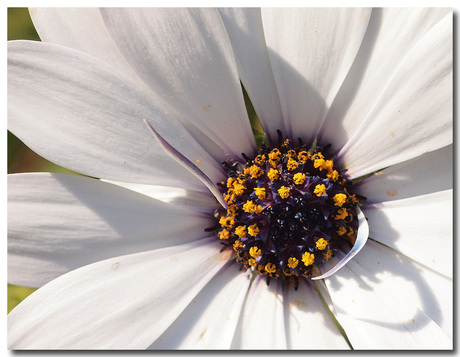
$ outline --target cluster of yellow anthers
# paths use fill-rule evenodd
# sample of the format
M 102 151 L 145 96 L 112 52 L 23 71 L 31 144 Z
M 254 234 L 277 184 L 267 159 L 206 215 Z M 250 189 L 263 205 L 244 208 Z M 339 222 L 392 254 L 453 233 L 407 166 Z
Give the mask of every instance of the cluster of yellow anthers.
M 280 148 L 275 148 L 258 155 L 252 160 L 248 159 L 245 168 L 233 169 L 226 182 L 221 182 L 220 186 L 225 189 L 224 198 L 228 205 L 226 212 L 219 213 L 220 229 L 218 235 L 225 245 L 233 247 L 237 259 L 244 267 L 256 269 L 260 274 L 267 274 L 271 277 L 289 276 L 312 276 L 312 266 L 330 258 L 334 254 L 330 243 L 331 237 L 346 238 L 349 242 L 355 239 L 356 233 L 349 223 L 355 219 L 354 208 L 358 202 L 356 196 L 347 192 L 347 181 L 334 167 L 333 160 L 325 158 L 322 152 L 315 150 L 311 153 L 305 150 L 290 150 L 290 141 L 286 140 Z M 287 230 L 282 225 L 292 224 L 294 218 L 286 218 L 280 215 L 279 210 L 291 211 L 295 217 L 299 216 L 303 226 L 299 228 L 295 239 L 305 239 L 304 232 L 316 231 L 307 225 L 308 217 L 300 217 L 309 214 L 308 207 L 316 207 L 327 201 L 333 225 L 332 231 L 323 236 L 319 234 L 312 237 L 314 243 L 281 258 L 277 253 L 268 252 L 264 246 L 267 239 L 272 240 L 279 249 L 293 243 L 282 243 Z M 303 206 L 292 202 L 305 195 L 314 203 Z M 259 235 L 262 229 L 266 238 L 262 239 Z

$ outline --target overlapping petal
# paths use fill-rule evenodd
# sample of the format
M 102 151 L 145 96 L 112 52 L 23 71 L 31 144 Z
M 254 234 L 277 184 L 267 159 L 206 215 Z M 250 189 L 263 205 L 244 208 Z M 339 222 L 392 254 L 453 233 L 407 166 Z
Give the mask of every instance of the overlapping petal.
M 345 330 L 354 349 L 370 349 L 374 350 L 387 349 L 452 349 L 452 340 L 436 323 L 405 296 L 398 291 L 393 290 L 391 285 L 387 285 L 352 260 L 341 270 L 341 274 L 336 274 L 325 281 L 337 312 L 337 319 Z M 372 249 L 367 249 L 367 254 L 372 255 L 376 265 L 379 261 L 378 256 L 372 253 Z
M 257 150 L 246 112 L 236 65 L 229 40 L 217 9 L 204 8 L 172 9 L 165 8 L 129 9 L 106 8 L 101 10 L 104 21 L 109 33 L 118 49 L 138 75 L 151 89 L 171 105 L 187 116 L 180 117 L 186 126 L 208 136 L 214 144 L 219 146 L 234 158 L 239 158 L 242 151 L 251 154 Z
M 229 255 L 216 251 L 216 241 L 212 239 L 177 246 L 123 256 L 101 261 L 73 271 L 54 280 L 31 295 L 10 313 L 8 318 L 9 332 L 8 346 L 12 349 L 145 349 L 162 334 L 191 302 L 199 292 L 225 264 Z M 50 296 L 58 297 L 50 300 Z
M 369 204 L 397 200 L 447 190 L 453 187 L 453 144 L 390 167 L 367 178 L 356 185 L 356 191 L 367 198 L 366 203 Z
M 38 173 L 10 175 L 8 179 L 8 263 L 9 283 L 34 287 L 39 287 L 57 277 L 72 270 L 94 262 L 116 256 L 166 247 L 193 241 L 205 236 L 204 228 L 214 224 L 210 218 L 193 210 L 179 208 L 129 190 L 93 179 L 79 176 L 60 174 Z
M 399 65 L 392 72 L 390 77 L 374 102 L 371 110 L 363 114 L 360 126 L 339 153 L 339 156 L 354 178 L 415 157 L 430 151 L 436 150 L 452 143 L 452 20 L 452 14 L 449 14 L 430 29 L 406 55 Z
M 274 9 L 262 9 L 262 18 L 269 55 L 280 99 L 283 116 L 289 136 L 294 138 L 301 137 L 307 140 L 313 139 L 319 129 L 320 125 L 335 97 L 355 58 L 365 33 L 371 13 L 371 9 L 333 8 L 322 9 L 318 8 Z
M 87 175 L 121 181 L 180 186 L 203 189 L 202 184 L 180 165 L 166 155 L 150 132 L 142 119 L 148 119 L 160 133 L 211 178 L 216 182 L 222 178 L 221 167 L 178 121 L 173 119 L 177 113 L 164 102 L 154 101 L 147 89 L 127 76 L 95 58 L 78 51 L 56 45 L 27 41 L 15 41 L 8 44 L 9 66 L 8 86 L 9 102 L 9 129 L 36 152 L 56 163 Z
M 261 15 L 261 10 L 257 8 L 221 8 L 219 10 L 230 39 L 238 68 L 239 75 L 252 103 L 267 136 L 272 142 L 276 139 L 276 130 L 286 131 L 284 124 L 279 97 L 268 55 Z
M 407 256 L 445 276 L 452 277 L 453 267 L 453 194 L 452 189 L 419 196 L 369 205 L 363 209 L 368 220 L 370 229 L 370 237 L 388 246 L 393 248 Z
M 223 268 L 203 289 L 171 326 L 151 345 L 148 349 L 229 349 L 236 329 L 249 284 L 250 276 L 240 273 L 238 265 L 234 264 Z

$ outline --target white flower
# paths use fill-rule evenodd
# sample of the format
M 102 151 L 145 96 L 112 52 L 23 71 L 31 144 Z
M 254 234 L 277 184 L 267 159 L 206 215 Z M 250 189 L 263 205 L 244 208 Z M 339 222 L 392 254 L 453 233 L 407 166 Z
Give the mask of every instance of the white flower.
M 452 343 L 452 11 L 444 9 L 122 9 L 39 9 L 30 12 L 43 42 L 15 41 L 8 44 L 8 103 L 9 129 L 39 154 L 60 165 L 94 177 L 127 183 L 116 184 L 81 176 L 41 173 L 10 175 L 8 183 L 9 283 L 40 288 L 9 314 L 9 346 L 13 349 L 97 349 L 192 348 L 323 349 L 341 348 L 370 349 L 451 349 Z M 144 119 L 169 143 L 215 183 L 226 180 L 220 162 L 257 152 L 242 96 L 240 79 L 247 91 L 269 140 L 276 141 L 277 128 L 289 137 L 330 143 L 352 179 L 384 169 L 359 183 L 357 192 L 369 198 L 363 210 L 369 222 L 371 239 L 361 252 L 334 276 L 318 282 L 300 280 L 299 289 L 282 289 L 279 281 L 257 277 L 248 292 L 250 277 L 228 260 L 229 252 L 220 253 L 220 241 L 203 230 L 216 222 L 210 214 L 219 206 L 202 182 L 164 152 L 145 124 Z M 151 198 L 152 184 L 179 187 L 181 191 L 167 203 Z M 329 314 L 326 305 L 344 329 L 348 343 Z

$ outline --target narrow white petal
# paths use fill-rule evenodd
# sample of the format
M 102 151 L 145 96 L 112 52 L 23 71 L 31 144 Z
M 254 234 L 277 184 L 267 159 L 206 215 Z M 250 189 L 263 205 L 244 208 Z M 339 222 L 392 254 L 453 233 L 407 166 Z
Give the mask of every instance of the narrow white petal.
M 432 27 L 452 10 L 446 8 L 373 8 L 368 27 L 361 46 L 355 60 L 326 117 L 322 130 L 322 142 L 333 143 L 334 147 L 338 150 L 347 142 L 375 104 L 381 92 L 405 56 Z
M 168 328 L 212 277 L 218 272 L 225 263 L 229 255 L 225 253 L 219 253 L 215 239 L 194 242 L 189 244 L 118 257 L 98 262 L 73 271 L 60 277 L 33 293 L 9 314 L 8 321 L 9 336 L 8 343 L 10 349 L 145 349 Z
M 370 16 L 371 10 L 367 9 L 337 8 L 317 9 L 275 9 L 262 9 L 262 15 L 265 37 L 269 51 L 269 56 L 280 98 L 283 116 L 289 136 L 296 138 L 300 136 L 306 140 L 313 139 L 319 127 L 345 78 L 359 48 L 367 27 Z
M 279 98 L 266 46 L 261 15 L 261 10 L 257 8 L 221 8 L 219 11 L 228 33 L 232 46 L 241 80 L 249 96 L 260 121 L 269 139 L 273 142 L 276 138 L 276 130 L 280 130 L 285 133 L 286 129 L 284 126 Z
M 452 277 L 453 263 L 453 190 L 447 190 L 421 196 L 370 205 L 363 208 L 370 227 L 370 237 L 397 250 L 405 255 L 430 268 L 448 277 Z
M 256 148 L 246 111 L 236 65 L 227 33 L 217 10 L 208 8 L 188 8 L 110 9 L 106 8 L 101 10 L 104 21 L 117 47 L 139 76 L 151 89 L 183 114 L 182 120 L 189 126 L 198 129 L 233 157 L 240 157 L 241 152 L 252 153 Z
M 74 50 L 56 45 L 30 41 L 14 41 L 9 43 L 8 50 L 9 63 L 8 72 L 9 129 L 35 151 L 46 158 L 60 165 L 88 175 L 121 181 L 199 188 L 204 186 L 180 165 L 166 155 L 142 120 L 148 119 L 162 135 L 191 161 L 196 162 L 202 171 L 215 182 L 219 181 L 223 175 L 221 167 L 176 119 L 176 112 L 165 103 L 153 97 L 145 86 L 96 58 Z
M 188 209 L 211 213 L 219 206 L 217 202 L 210 192 L 196 191 L 188 190 L 184 188 L 154 185 L 150 185 L 130 183 L 108 180 L 100 180 L 123 187 L 142 194 L 167 203 L 182 206 L 186 206 Z
M 397 291 L 393 290 L 391 285 L 387 285 L 384 280 L 377 279 L 374 275 L 365 270 L 352 260 L 347 265 L 340 273 L 329 278 L 325 281 L 337 313 L 337 319 L 344 329 L 354 349 L 370 349 L 374 350 L 389 349 L 452 349 L 452 339 L 429 317 L 408 299 Z M 368 249 L 366 254 L 372 254 L 372 249 Z M 378 261 L 376 253 L 372 259 Z
M 231 348 L 234 349 L 255 349 L 259 350 L 274 349 L 287 349 L 286 333 L 284 319 L 283 296 L 280 282 L 272 280 L 269 286 L 267 287 L 266 278 L 261 276 L 257 276 L 249 290 Z
M 389 201 L 413 197 L 445 190 L 449 189 L 453 187 L 453 145 L 449 145 L 441 149 L 419 156 L 415 158 L 390 167 L 373 175 L 359 183 L 356 187 L 356 192 L 368 198 L 366 203 L 373 203 Z
M 317 349 L 349 349 L 348 344 L 329 315 L 322 303 L 317 292 L 309 282 L 301 280 L 297 292 L 291 285 L 284 293 L 285 314 L 287 343 L 289 349 L 304 349 L 308 350 Z
M 42 41 L 53 43 L 72 48 L 89 54 L 102 60 L 124 72 L 134 73 L 123 57 L 117 49 L 108 33 L 98 8 L 56 8 L 49 7 L 45 8 L 34 8 L 30 9 L 30 15 Z
M 362 253 L 356 257 L 355 262 L 375 277 L 375 280 L 385 284 L 388 288 L 402 296 L 432 319 L 437 324 L 451 337 L 453 336 L 453 280 L 433 271 L 419 264 L 394 250 L 372 241 L 369 241 Z
M 363 115 L 360 126 L 339 153 L 339 158 L 343 159 L 344 164 L 353 176 L 360 176 L 446 146 L 452 143 L 452 129 L 453 125 L 452 108 L 452 14 L 449 14 L 436 24 L 417 43 L 392 73 L 388 73 L 389 79 L 375 101 L 372 109 Z
M 111 184 L 80 176 L 60 174 L 35 173 L 33 174 L 17 174 L 8 176 L 8 278 L 10 283 L 25 286 L 39 287 L 60 275 L 79 267 L 107 258 L 189 242 L 206 236 L 204 229 L 215 224 L 210 218 L 197 212 L 161 202 L 146 196 Z
M 220 271 L 203 289 L 171 326 L 151 345 L 148 349 L 229 349 L 234 335 L 249 284 L 250 277 L 239 270 L 239 264 L 233 264 Z

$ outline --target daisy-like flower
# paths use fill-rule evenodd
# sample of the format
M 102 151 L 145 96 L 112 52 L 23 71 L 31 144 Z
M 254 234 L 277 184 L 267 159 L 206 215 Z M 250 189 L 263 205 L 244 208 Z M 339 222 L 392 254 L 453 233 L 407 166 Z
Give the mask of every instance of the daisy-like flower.
M 411 349 L 452 349 L 452 11 L 445 9 L 37 9 L 30 12 L 43 42 L 15 41 L 8 44 L 8 110 L 10 130 L 42 157 L 91 177 L 43 173 L 10 175 L 8 183 L 9 283 L 39 288 L 8 315 L 10 349 L 230 349 Z M 241 84 L 247 92 L 265 134 L 266 141 L 257 147 L 247 115 Z M 342 266 L 333 276 L 318 280 L 333 266 Z

